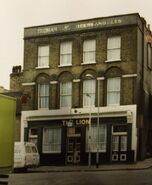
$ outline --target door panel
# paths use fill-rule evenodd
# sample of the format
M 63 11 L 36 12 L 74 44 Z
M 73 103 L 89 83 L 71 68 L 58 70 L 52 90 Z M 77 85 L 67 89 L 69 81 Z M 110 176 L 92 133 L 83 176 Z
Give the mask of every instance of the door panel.
M 123 162 L 127 160 L 127 135 L 113 135 L 112 138 L 112 162 Z
M 67 163 L 72 164 L 76 164 L 80 163 L 80 137 L 68 137 L 67 140 L 68 138 L 67 145 Z

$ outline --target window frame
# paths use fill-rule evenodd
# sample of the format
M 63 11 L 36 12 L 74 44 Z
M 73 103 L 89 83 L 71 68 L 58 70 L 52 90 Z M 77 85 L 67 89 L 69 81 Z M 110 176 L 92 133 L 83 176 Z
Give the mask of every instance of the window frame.
M 45 83 L 43 84 L 39 83 L 38 86 L 38 108 L 39 110 L 44 109 L 49 109 L 49 84 Z M 44 103 L 47 103 L 46 106 L 43 107 L 42 105 L 44 102 L 43 103 L 41 102 L 43 98 L 48 98 L 45 100 L 48 100 Z M 41 88 L 44 86 L 44 87 L 48 89 L 42 89 L 44 90 L 40 89 Z M 39 91 L 43 90 L 41 91 L 43 91 L 43 93 Z M 41 93 L 43 94 L 40 94 Z
M 62 128 L 58 126 L 54 126 L 50 127 L 44 127 L 43 130 L 43 135 L 42 148 L 42 152 L 45 153 L 50 153 L 54 154 L 57 153 L 61 153 L 62 139 Z M 57 134 L 61 134 L 57 137 L 59 137 L 59 142 L 51 142 L 51 139 L 54 140 L 55 138 L 48 138 L 48 140 L 47 144 L 49 148 L 47 150 L 44 148 L 45 143 L 44 145 L 44 141 L 45 142 L 44 136 L 45 138 L 44 129 L 48 129 L 53 131 L 52 132 L 56 129 L 57 130 L 58 128 L 58 132 L 61 132 Z M 50 148 L 51 147 L 55 147 L 55 145 L 60 145 L 58 146 L 59 148 L 60 149 L 52 150 Z M 53 132 L 52 137 L 54 136 L 54 137 L 56 136 Z M 48 137 L 50 136 L 45 136 Z M 52 143 L 52 146 L 51 145 Z
M 72 81 L 64 81 L 66 82 L 62 81 L 64 82 L 60 82 L 60 108 L 71 108 L 72 106 Z M 66 89 L 68 84 L 70 85 L 70 90 L 69 94 L 68 91 L 66 95 L 66 92 L 64 95 L 63 91 L 67 91 L 68 90 L 63 90 L 63 85 L 66 85 Z M 69 98 L 70 99 L 69 102 L 68 106 L 64 106 L 65 104 L 64 105 L 65 99 L 63 98 Z
M 104 62 L 112 62 L 121 61 L 121 36 L 110 36 L 112 37 L 108 37 L 107 42 L 107 60 Z M 110 39 L 112 43 L 112 39 L 116 39 L 117 37 L 119 40 L 118 46 L 116 47 L 112 47 L 108 46 L 110 45 Z M 119 53 L 119 57 L 118 58 L 116 57 L 109 57 L 109 52 L 113 52 L 117 50 Z M 113 53 L 112 55 L 114 55 Z
M 72 44 L 73 46 L 72 41 L 62 41 L 60 44 L 60 62 L 59 67 L 70 66 L 72 65 Z M 64 63 L 63 56 L 64 58 L 65 56 L 67 61 L 65 62 Z M 69 49 L 66 49 L 69 51 L 64 51 L 62 50 L 66 50 L 65 47 L 69 47 Z M 69 60 L 70 62 L 67 62 L 68 60 L 67 58 L 69 56 L 70 59 Z M 69 44 L 69 46 L 66 46 L 66 44 Z
M 50 49 L 49 45 L 41 45 L 39 46 L 38 47 L 38 56 L 37 65 L 36 69 L 47 68 L 49 68 L 49 63 L 50 53 Z M 40 49 L 46 47 L 48 48 L 48 51 L 46 55 L 41 55 L 40 53 Z M 41 61 L 41 57 L 42 59 L 46 58 L 47 60 L 46 65 L 39 64 L 42 62 L 43 63 L 45 62 Z
M 116 106 L 120 105 L 120 101 L 121 91 L 121 78 L 119 77 L 109 77 L 111 78 L 107 78 L 107 106 Z M 109 91 L 109 87 L 110 83 L 109 85 L 109 80 L 115 80 L 113 79 L 118 79 L 119 80 L 118 83 L 120 84 L 116 84 L 119 86 L 119 90 L 118 88 L 114 89 L 110 89 Z M 110 103 L 110 96 L 109 98 L 110 94 L 111 94 L 114 93 L 116 94 L 117 92 L 118 96 L 118 101 L 115 103 Z
M 92 124 L 91 127 L 91 152 L 97 152 L 97 147 L 99 150 L 99 152 L 106 152 L 107 148 L 107 125 L 105 124 L 99 124 L 99 132 L 97 129 L 97 124 Z M 88 134 L 89 130 L 89 126 L 87 127 L 86 128 L 86 152 L 90 151 L 89 150 L 89 145 L 88 141 L 89 143 Z M 99 143 L 99 147 L 98 144 L 98 131 L 99 133 L 99 141 L 100 139 Z M 93 128 L 94 130 L 96 132 L 93 132 Z M 103 136 L 104 134 L 104 138 Z
M 96 79 L 87 79 L 83 80 L 83 106 L 84 108 L 87 107 L 93 106 L 94 108 L 95 104 L 96 92 Z M 91 82 L 95 83 L 93 84 L 92 85 L 86 84 L 90 82 Z M 89 85 L 93 86 L 91 87 L 89 87 L 87 88 L 88 85 L 91 86 Z
M 87 39 L 83 41 L 83 60 L 82 64 L 85 64 L 83 65 L 88 64 L 92 64 L 96 63 L 96 39 Z M 88 45 L 87 47 L 87 42 L 89 45 L 89 42 L 94 42 L 94 44 L 93 48 L 91 48 L 87 49 Z M 84 58 L 90 58 L 88 57 L 90 53 L 91 54 L 93 54 L 90 56 L 93 56 L 94 60 L 87 60 Z

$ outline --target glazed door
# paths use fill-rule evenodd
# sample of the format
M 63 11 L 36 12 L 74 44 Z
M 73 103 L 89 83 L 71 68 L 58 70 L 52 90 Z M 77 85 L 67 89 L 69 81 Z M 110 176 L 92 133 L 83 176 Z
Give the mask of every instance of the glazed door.
M 76 164 L 80 163 L 80 137 L 68 137 L 67 140 L 68 138 L 67 145 L 67 163 L 70 164 Z
M 113 135 L 112 138 L 112 162 L 125 162 L 127 159 L 127 135 Z

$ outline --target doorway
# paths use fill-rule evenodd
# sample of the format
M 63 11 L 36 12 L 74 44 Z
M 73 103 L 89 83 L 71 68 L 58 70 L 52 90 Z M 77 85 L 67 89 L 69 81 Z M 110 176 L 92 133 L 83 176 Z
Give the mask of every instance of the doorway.
M 123 162 L 127 161 L 127 135 L 112 135 L 112 162 Z
M 66 158 L 67 164 L 79 164 L 80 162 L 80 155 L 81 141 L 81 137 L 80 130 L 74 127 L 70 128 L 68 128 L 67 131 L 67 154 Z

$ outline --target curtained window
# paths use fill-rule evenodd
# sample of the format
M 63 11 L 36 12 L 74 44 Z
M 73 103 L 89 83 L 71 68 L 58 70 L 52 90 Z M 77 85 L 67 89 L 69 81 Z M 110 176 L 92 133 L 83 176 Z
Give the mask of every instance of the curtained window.
M 91 105 L 94 106 L 95 104 L 95 94 L 96 84 L 95 85 L 96 81 L 93 79 L 89 80 L 84 80 L 83 83 L 83 107 L 90 107 Z
M 49 128 L 44 128 L 43 131 L 43 153 L 61 153 L 61 128 L 59 127 L 51 127 Z
M 114 78 L 108 78 L 107 81 L 107 105 L 119 105 L 120 103 L 120 77 L 116 77 Z
M 98 125 L 94 124 L 92 125 L 91 126 L 91 150 L 92 152 L 96 152 L 97 150 L 97 146 L 98 148 L 97 144 L 99 144 L 99 150 L 100 151 L 104 151 L 105 153 L 106 149 L 107 136 L 106 132 L 107 134 L 107 129 L 106 125 L 102 124 L 99 125 L 99 143 L 98 142 L 98 133 L 97 126 Z M 86 151 L 90 150 L 89 149 L 88 136 L 88 128 L 87 126 L 86 133 Z
M 108 37 L 107 50 L 107 60 L 109 61 L 113 61 L 120 60 L 121 46 L 121 37 L 110 37 L 109 39 Z
M 49 84 L 38 84 L 38 108 L 41 109 L 48 109 L 49 107 Z
M 48 67 L 49 65 L 49 46 L 48 45 L 46 46 L 39 46 L 38 49 L 38 67 Z
M 62 42 L 60 45 L 60 65 L 62 66 L 71 65 L 72 63 L 72 42 L 70 41 L 66 42 Z
M 95 60 L 96 48 L 96 41 L 94 40 L 85 40 L 83 44 L 83 63 L 95 63 L 95 62 L 96 58 Z
M 61 109 L 63 107 L 71 107 L 72 101 L 72 82 L 61 82 L 60 85 L 60 105 Z

